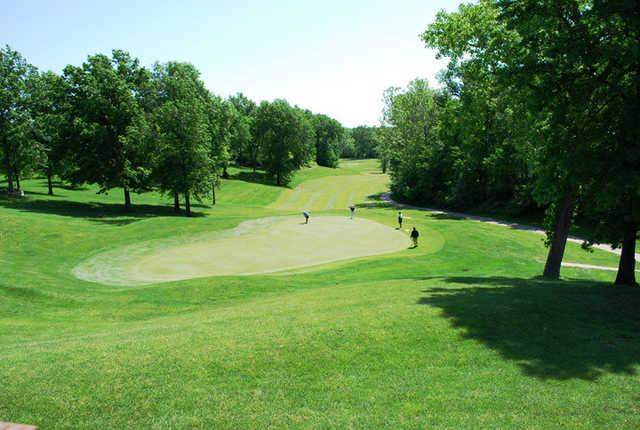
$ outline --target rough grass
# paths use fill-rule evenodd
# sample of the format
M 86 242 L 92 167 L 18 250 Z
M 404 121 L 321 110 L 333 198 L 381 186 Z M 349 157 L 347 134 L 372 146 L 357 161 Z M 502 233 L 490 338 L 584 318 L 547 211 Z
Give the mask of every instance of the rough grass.
M 615 273 L 565 268 L 560 282 L 538 280 L 546 253 L 540 235 L 415 211 L 405 211 L 407 228 L 415 225 L 422 234 L 419 248 L 381 256 L 326 264 L 311 272 L 241 277 L 213 277 L 135 287 L 100 285 L 75 279 L 70 270 L 92 254 L 149 240 L 159 240 L 230 229 L 245 220 L 280 215 L 286 211 L 266 207 L 278 199 L 282 189 L 244 179 L 226 180 L 218 194 L 219 205 L 195 207 L 198 217 L 173 216 L 168 200 L 153 193 L 134 197 L 135 212 L 122 213 L 120 192 L 96 196 L 95 189 L 59 190 L 56 197 L 47 197 L 44 180 L 25 181 L 29 199 L 0 199 L 0 382 L 0 421 L 34 423 L 44 428 L 483 428 L 640 428 L 640 327 L 638 290 L 610 286 Z M 615 266 L 617 256 L 597 250 L 589 254 L 568 243 L 568 258 L 575 262 Z M 355 177 L 375 165 L 365 161 L 333 171 L 308 169 L 296 186 L 332 173 Z M 357 210 L 358 216 L 395 227 L 395 209 L 370 204 Z M 346 216 L 346 210 L 326 212 Z

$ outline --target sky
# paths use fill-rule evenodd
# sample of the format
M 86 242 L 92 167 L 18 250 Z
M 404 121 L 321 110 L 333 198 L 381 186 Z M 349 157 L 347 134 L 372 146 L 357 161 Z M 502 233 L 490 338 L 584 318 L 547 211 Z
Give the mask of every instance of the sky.
M 181 61 L 191 62 L 200 70 L 203 81 L 212 92 L 224 97 L 239 92 L 256 101 L 284 98 L 291 103 L 335 118 L 347 127 L 378 124 L 382 105 L 382 92 L 390 86 L 403 86 L 416 77 L 428 79 L 431 85 L 437 86 L 436 74 L 447 62 L 435 59 L 435 52 L 426 48 L 419 37 L 440 10 L 454 11 L 462 0 L 331 0 L 313 1 L 185 0 L 181 1 L 151 0 L 120 0 L 100 1 L 76 0 L 0 0 L 0 44 L 7 44 L 40 69 L 60 73 L 67 64 L 79 65 L 91 54 L 110 53 L 112 49 L 124 49 L 139 59 L 144 66 L 151 66 L 154 62 Z

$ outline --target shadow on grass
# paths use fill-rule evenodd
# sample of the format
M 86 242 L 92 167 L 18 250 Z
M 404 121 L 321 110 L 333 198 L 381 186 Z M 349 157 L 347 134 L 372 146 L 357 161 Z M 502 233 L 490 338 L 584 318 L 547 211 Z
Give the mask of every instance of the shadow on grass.
M 440 308 L 453 326 L 463 330 L 463 337 L 481 342 L 508 360 L 516 362 L 525 374 L 542 379 L 576 379 L 594 380 L 607 373 L 635 375 L 640 359 L 640 290 L 626 287 L 615 287 L 610 284 L 578 280 L 556 281 L 502 277 L 449 277 L 436 279 L 452 284 L 452 288 L 431 288 L 422 292 L 428 294 L 417 303 Z M 463 287 L 455 289 L 455 283 Z
M 448 213 L 432 212 L 431 212 L 427 214 L 428 217 L 439 220 L 465 220 L 466 218 L 462 216 Z
M 127 225 L 147 218 L 158 217 L 184 217 L 184 212 L 175 212 L 171 206 L 139 205 L 134 204 L 132 210 L 126 211 L 122 204 L 94 202 L 77 202 L 65 200 L 37 199 L 32 199 L 28 197 L 18 198 L 9 198 L 3 195 L 0 199 L 0 206 L 20 211 L 49 214 L 79 218 L 83 218 L 100 223 L 118 226 Z M 199 212 L 192 212 L 192 217 L 198 217 L 206 215 Z
M 54 189 L 54 194 L 56 188 L 73 191 L 84 191 L 89 189 L 86 185 L 73 184 L 65 183 L 61 181 L 52 181 L 52 185 Z M 41 183 L 42 186 L 45 187 L 47 186 L 47 181 L 43 180 Z
M 261 171 L 251 172 L 246 171 L 243 171 L 230 175 L 228 179 L 233 180 L 240 180 L 246 182 L 255 183 L 277 187 L 274 179 L 269 175 L 265 172 Z M 278 186 L 284 188 L 289 188 L 291 187 L 285 186 Z
M 382 192 L 376 194 L 368 195 L 365 202 L 354 205 L 358 208 L 389 208 L 395 206 L 391 203 L 385 200 L 381 197 L 386 193 Z

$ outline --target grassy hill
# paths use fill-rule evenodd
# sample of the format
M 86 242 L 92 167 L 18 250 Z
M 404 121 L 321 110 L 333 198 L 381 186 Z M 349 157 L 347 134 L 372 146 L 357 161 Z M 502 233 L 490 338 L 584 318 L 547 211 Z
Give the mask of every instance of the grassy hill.
M 300 171 L 289 188 L 277 188 L 245 168 L 231 170 L 232 179 L 223 181 L 216 206 L 195 205 L 196 217 L 175 216 L 167 198 L 154 193 L 133 196 L 134 212 L 123 213 L 120 190 L 98 195 L 90 185 L 80 189 L 56 188 L 56 197 L 47 197 L 45 180 L 25 180 L 26 199 L 0 199 L 0 421 L 32 423 L 44 428 L 412 428 L 640 428 L 640 296 L 637 291 L 610 286 L 614 272 L 564 268 L 562 281 L 539 280 L 546 252 L 541 235 L 419 211 L 405 210 L 405 227 L 416 226 L 422 234 L 419 248 L 266 275 L 209 277 L 139 286 L 107 285 L 78 280 L 71 270 L 92 255 L 145 241 L 170 239 L 231 229 L 249 219 L 297 214 L 304 208 L 316 215 L 347 215 L 347 204 L 358 204 L 357 216 L 395 228 L 396 210 L 374 200 L 385 189 L 387 178 L 378 172 L 375 160 L 343 162 L 338 170 L 315 167 Z M 565 261 L 616 267 L 617 256 L 597 250 L 589 254 L 569 242 Z

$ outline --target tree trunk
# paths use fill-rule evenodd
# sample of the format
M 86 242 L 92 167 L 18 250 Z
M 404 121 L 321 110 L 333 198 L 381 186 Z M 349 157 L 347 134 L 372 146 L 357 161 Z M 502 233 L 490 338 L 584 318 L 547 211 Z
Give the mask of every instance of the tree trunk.
M 637 231 L 637 224 L 630 222 L 625 223 L 622 250 L 620 257 L 618 270 L 615 282 L 614 284 L 635 286 L 637 285 L 635 277 L 635 254 Z
M 174 210 L 175 212 L 179 212 L 180 210 L 179 192 L 174 192 Z
M 212 205 L 216 205 L 216 193 L 215 186 L 213 186 L 212 189 Z
M 48 191 L 48 195 L 52 196 L 53 194 L 52 175 L 51 168 L 48 168 L 47 175 Z
M 276 174 L 276 185 L 279 186 L 281 185 L 281 180 L 280 173 L 279 170 Z
M 126 186 L 124 189 L 125 207 L 125 208 L 127 211 L 131 210 L 132 206 L 131 203 L 131 199 L 129 190 Z
M 20 180 L 19 173 L 17 172 L 15 172 L 16 190 L 21 190 Z
M 187 190 L 184 194 L 185 198 L 185 214 L 188 218 L 191 214 L 190 199 L 189 193 Z
M 227 179 L 229 178 L 229 174 L 227 168 L 227 166 L 224 166 L 222 176 L 222 178 Z
M 560 271 L 571 221 L 574 205 L 573 198 L 567 197 L 561 201 L 557 211 L 553 234 L 543 274 L 544 277 L 558 279 L 560 275 Z
M 7 189 L 8 193 L 12 193 L 14 192 L 13 181 L 13 170 L 9 159 L 9 155 L 5 143 L 4 159 L 6 172 L 7 182 Z

